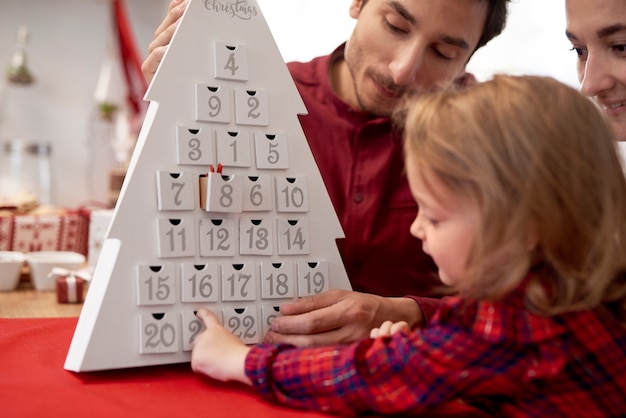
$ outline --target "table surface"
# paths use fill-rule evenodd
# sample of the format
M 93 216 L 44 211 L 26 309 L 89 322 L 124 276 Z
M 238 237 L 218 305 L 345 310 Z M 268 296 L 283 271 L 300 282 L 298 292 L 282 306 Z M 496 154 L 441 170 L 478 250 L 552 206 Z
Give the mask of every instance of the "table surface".
M 41 291 L 35 290 L 27 276 L 21 279 L 18 286 L 15 290 L 0 292 L 0 318 L 57 317 L 75 317 L 79 316 L 83 305 L 76 303 L 58 303 L 56 297 L 56 291 Z
M 63 363 L 83 304 L 58 304 L 55 291 L 36 291 L 26 277 L 22 279 L 14 291 L 0 293 L 0 399 L 2 417 L 58 416 L 61 412 L 65 418 L 125 416 L 158 418 L 182 415 L 233 418 L 256 416 L 262 417 L 285 418 L 301 417 L 316 418 L 331 417 L 318 412 L 295 410 L 264 400 L 250 388 L 232 383 L 219 383 L 192 372 L 189 363 L 76 374 L 64 370 Z M 484 417 L 482 414 L 456 403 L 452 403 L 424 416 L 453 418 Z

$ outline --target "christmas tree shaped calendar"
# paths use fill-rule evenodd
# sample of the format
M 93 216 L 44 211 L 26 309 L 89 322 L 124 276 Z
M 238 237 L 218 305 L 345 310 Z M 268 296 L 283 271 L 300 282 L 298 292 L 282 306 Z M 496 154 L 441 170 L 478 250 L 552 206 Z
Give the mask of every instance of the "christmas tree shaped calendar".
M 194 313 L 202 306 L 214 312 L 226 327 L 248 344 L 260 343 L 281 303 L 334 288 L 351 288 L 334 240 L 344 235 L 297 117 L 307 112 L 256 1 L 236 2 L 213 2 L 191 0 L 145 97 L 150 103 L 126 177 L 65 362 L 65 369 L 78 372 L 186 362 L 190 359 L 191 342 L 202 326 Z

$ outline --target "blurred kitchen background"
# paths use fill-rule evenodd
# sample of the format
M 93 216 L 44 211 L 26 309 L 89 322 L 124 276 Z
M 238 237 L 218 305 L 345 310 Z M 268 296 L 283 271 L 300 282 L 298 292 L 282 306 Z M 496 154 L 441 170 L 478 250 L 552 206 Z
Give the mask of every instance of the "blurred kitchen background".
M 49 145 L 51 153 L 47 159 L 45 152 L 35 157 L 49 160 L 51 178 L 49 204 L 70 208 L 96 204 L 106 206 L 110 203 L 110 173 L 116 169 L 121 170 L 142 120 L 132 120 L 137 111 L 127 97 L 126 88 L 141 89 L 141 82 L 137 78 L 137 62 L 142 62 L 154 32 L 166 12 L 170 0 L 125 0 L 117 2 L 118 14 L 114 20 L 114 0 L 1 0 L 0 5 L 0 132 L 0 146 L 17 138 Z M 513 0 L 506 32 L 472 57 L 469 68 L 481 81 L 498 72 L 543 74 L 553 76 L 571 85 L 577 85 L 574 54 L 565 38 L 564 0 Z M 349 0 L 258 0 L 285 60 L 307 60 L 315 56 L 328 53 L 349 36 L 354 23 L 348 14 Z M 7 155 L 0 154 L 0 175 L 8 170 Z M 0 180 L 0 199 L 9 192 L 8 182 Z M 124 52 L 120 54 L 118 31 L 126 34 Z M 15 73 L 16 63 L 26 64 L 26 73 Z M 125 80 L 123 68 L 129 70 L 130 78 Z M 0 152 L 7 154 L 9 148 L 3 147 Z

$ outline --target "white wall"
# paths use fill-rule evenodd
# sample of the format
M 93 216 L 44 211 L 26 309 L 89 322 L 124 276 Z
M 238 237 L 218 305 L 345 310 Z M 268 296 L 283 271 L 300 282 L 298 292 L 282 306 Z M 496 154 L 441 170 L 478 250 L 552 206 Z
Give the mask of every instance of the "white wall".
M 95 190 L 90 179 L 94 176 L 107 177 L 106 167 L 94 166 L 90 161 L 93 142 L 94 92 L 100 68 L 106 54 L 109 27 L 108 0 L 1 0 L 0 5 L 0 69 L 5 70 L 14 51 L 17 28 L 22 23 L 27 24 L 31 32 L 31 39 L 27 51 L 30 65 L 37 79 L 37 83 L 25 89 L 6 84 L 4 74 L 0 71 L 0 141 L 19 135 L 53 143 L 53 161 L 56 184 L 56 203 L 68 207 L 76 207 L 92 199 L 105 200 L 106 196 Z M 574 56 L 564 35 L 564 0 L 514 0 L 506 31 L 472 58 L 468 68 L 482 80 L 498 72 L 546 74 L 573 85 L 577 84 L 574 67 Z M 354 24 L 348 14 L 349 0 L 258 0 L 285 60 L 306 60 L 331 51 L 348 37 Z M 145 52 L 155 29 L 165 14 L 169 0 L 126 0 L 141 51 Z M 108 145 L 99 143 L 99 151 Z
M 23 137 L 53 143 L 53 164 L 56 186 L 56 203 L 64 206 L 75 207 L 91 199 L 106 200 L 106 195 L 94 193 L 92 182 L 87 180 L 98 174 L 91 171 L 94 166 L 90 160 L 90 147 L 93 143 L 93 127 L 95 103 L 94 93 L 100 69 L 109 44 L 111 23 L 108 0 L 3 0 L 0 4 L 0 141 L 15 137 Z M 157 25 L 164 16 L 168 0 L 128 0 L 127 5 L 141 50 L 145 51 Z M 27 48 L 28 63 L 37 81 L 33 84 L 25 87 L 7 83 L 5 73 L 15 49 L 17 30 L 21 23 L 29 27 L 31 36 Z M 103 172 L 99 177 L 106 178 L 108 172 Z

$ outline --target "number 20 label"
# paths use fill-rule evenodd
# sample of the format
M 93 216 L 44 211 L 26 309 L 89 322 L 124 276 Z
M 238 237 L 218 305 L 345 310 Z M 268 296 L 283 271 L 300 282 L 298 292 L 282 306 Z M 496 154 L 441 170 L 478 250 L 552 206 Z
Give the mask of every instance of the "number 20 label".
M 173 353 L 179 351 L 179 340 L 178 319 L 174 314 L 162 313 L 145 313 L 140 315 L 139 321 L 140 325 L 139 351 L 141 354 L 158 353 Z

